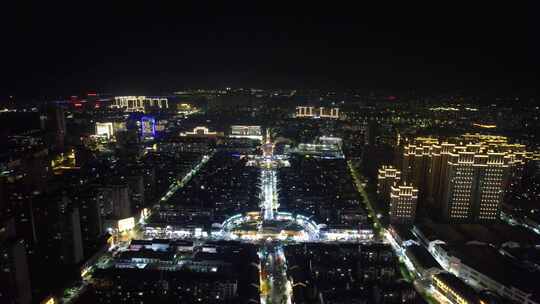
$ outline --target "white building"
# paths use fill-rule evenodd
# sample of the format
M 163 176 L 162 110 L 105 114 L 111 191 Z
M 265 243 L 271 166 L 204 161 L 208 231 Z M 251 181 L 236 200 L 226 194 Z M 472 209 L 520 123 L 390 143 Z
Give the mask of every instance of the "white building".
M 530 304 L 539 304 L 538 294 L 534 294 L 529 290 L 534 289 L 537 282 L 531 281 L 527 275 L 526 270 L 519 268 L 512 264 L 495 249 L 489 245 L 477 242 L 471 242 L 461 247 L 454 253 L 450 252 L 452 247 L 448 246 L 442 241 L 430 241 L 428 249 L 433 256 L 445 270 L 455 275 L 473 287 L 478 290 L 490 290 L 505 298 L 511 299 L 517 303 Z M 463 255 L 458 258 L 457 253 Z
M 103 123 L 97 122 L 96 125 L 96 135 L 99 136 L 105 136 L 107 139 L 111 139 L 109 138 L 113 137 L 114 133 L 113 123 L 111 122 L 107 122 Z
M 157 107 L 161 109 L 168 109 L 168 99 L 163 97 L 158 97 L 136 96 L 116 96 L 113 103 L 112 107 L 120 108 L 124 108 L 128 112 L 145 112 L 146 107 Z

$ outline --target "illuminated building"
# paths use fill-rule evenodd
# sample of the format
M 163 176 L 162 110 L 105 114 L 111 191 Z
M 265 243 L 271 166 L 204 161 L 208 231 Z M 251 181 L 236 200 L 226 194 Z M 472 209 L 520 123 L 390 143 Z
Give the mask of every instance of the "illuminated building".
M 113 103 L 112 107 L 120 108 L 124 108 L 128 112 L 145 112 L 146 108 L 152 107 L 162 109 L 168 109 L 168 99 L 161 97 L 133 96 L 116 96 Z
M 285 150 L 285 153 L 296 153 L 304 155 L 308 155 L 319 158 L 326 159 L 343 159 L 344 157 L 342 149 L 340 140 L 338 138 L 320 137 L 316 143 L 300 143 L 294 148 L 287 147 Z
M 339 108 L 335 107 L 329 108 L 322 107 L 304 106 L 297 106 L 296 108 L 295 117 L 300 117 L 323 118 L 331 118 L 335 119 L 339 118 Z
M 418 194 L 418 189 L 415 188 L 406 184 L 401 185 L 397 185 L 391 186 L 390 195 L 390 203 L 389 214 L 391 222 L 400 223 L 408 223 L 414 221 L 416 213 Z
M 147 116 L 143 116 L 141 119 L 141 135 L 143 138 L 150 137 L 155 137 L 156 125 L 156 123 L 155 118 Z
M 477 154 L 473 152 L 461 151 L 456 154 L 452 153 L 448 164 L 447 187 L 443 197 L 443 218 L 452 221 L 465 221 L 469 220 L 488 221 L 494 221 L 498 220 L 503 197 L 505 189 L 509 166 L 507 157 L 502 153 L 497 153 L 489 152 L 486 154 Z
M 118 253 L 111 261 L 112 267 L 97 269 L 93 272 L 92 286 L 95 290 L 97 297 L 97 303 L 121 303 L 125 302 L 168 303 L 258 303 L 254 299 L 260 299 L 258 286 L 259 280 L 259 271 L 257 267 L 242 267 L 245 265 L 258 262 L 257 254 L 254 248 L 249 246 L 223 243 L 194 246 L 193 242 L 185 241 L 155 240 L 132 240 L 128 250 Z M 182 263 L 177 263 L 178 253 L 185 254 L 186 258 Z M 254 294 L 242 292 L 253 287 Z
M 341 147 L 343 146 L 343 142 L 342 138 L 338 137 L 336 137 L 322 136 L 318 138 L 319 143 L 326 145 L 335 145 Z
M 476 134 L 465 134 L 457 138 L 452 138 L 445 142 L 441 142 L 437 139 L 428 137 L 419 137 L 404 145 L 402 157 L 398 167 L 402 169 L 402 179 L 412 184 L 419 189 L 418 203 L 422 206 L 441 211 L 444 218 L 450 221 L 468 222 L 473 221 L 494 221 L 498 219 L 503 196 L 512 180 L 518 179 L 527 163 L 539 157 L 536 153 L 526 151 L 525 146 L 520 144 L 510 144 L 506 137 Z
M 231 130 L 230 137 L 237 138 L 248 138 L 253 139 L 262 140 L 262 136 L 261 127 L 259 126 L 253 126 L 237 125 L 233 125 L 232 127 L 231 125 Z
M 114 134 L 113 122 L 108 122 L 102 123 L 97 122 L 96 125 L 96 135 L 100 136 L 104 136 L 108 139 L 110 139 Z
M 16 238 L 15 225 L 13 218 L 0 218 L 0 303 L 15 303 L 26 304 L 31 303 L 31 291 L 26 252 L 24 242 Z
M 117 225 L 118 232 L 123 232 L 131 230 L 135 227 L 135 219 L 134 217 L 131 217 L 127 218 L 118 220 Z
M 177 104 L 177 110 L 179 114 L 183 114 L 187 115 L 195 113 L 199 111 L 200 110 L 196 107 L 188 103 L 179 103 L 181 104 Z
M 509 300 L 510 303 L 536 304 L 540 304 L 540 295 L 538 292 L 538 285 L 536 279 L 537 271 L 529 267 L 525 267 L 522 262 L 501 254 L 498 249 L 486 244 L 472 242 L 460 245 L 459 244 L 449 245 L 437 240 L 430 242 L 428 250 L 439 263 L 443 269 L 451 273 L 477 290 L 489 290 Z M 439 283 L 434 280 L 434 284 L 439 285 L 443 293 L 450 299 L 451 295 L 445 294 L 451 290 L 460 297 L 464 298 L 464 294 L 460 294 L 457 289 L 446 280 L 439 278 Z M 479 303 L 477 302 L 453 302 L 456 303 Z
M 377 192 L 379 196 L 379 198 L 383 200 L 388 201 L 390 197 L 391 188 L 394 184 L 399 182 L 401 179 L 401 173 L 402 172 L 391 166 L 383 166 L 378 172 Z
M 405 146 L 403 152 L 403 160 L 401 166 L 402 172 L 403 174 L 402 179 L 414 185 L 420 190 L 419 197 L 419 202 L 420 204 L 424 203 L 424 197 L 426 193 L 430 159 L 431 155 L 430 150 L 431 146 L 439 142 L 433 138 L 416 138 L 415 143 Z
M 198 126 L 193 129 L 193 131 L 181 132 L 179 135 L 183 137 L 185 136 L 190 137 L 215 137 L 223 134 L 217 133 L 219 132 L 212 131 L 207 127 L 202 126 Z
M 450 273 L 442 272 L 433 276 L 433 284 L 436 289 L 445 296 L 453 303 L 463 304 L 474 303 L 480 303 L 480 299 L 473 288 L 469 286 L 458 278 Z

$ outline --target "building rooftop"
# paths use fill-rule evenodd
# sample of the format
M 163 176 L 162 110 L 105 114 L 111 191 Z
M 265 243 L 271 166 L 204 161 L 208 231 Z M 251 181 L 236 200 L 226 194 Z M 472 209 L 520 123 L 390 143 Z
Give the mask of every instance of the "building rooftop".
M 454 275 L 446 272 L 442 272 L 435 275 L 435 277 L 441 281 L 448 287 L 460 295 L 460 296 L 468 301 L 475 301 L 479 298 L 475 290 L 464 282 Z
M 540 299 L 540 286 L 537 279 L 540 279 L 540 271 L 531 269 L 526 267 L 518 261 L 503 255 L 495 248 L 489 245 L 473 244 L 464 244 L 462 245 L 453 245 L 449 247 L 450 254 L 460 259 L 462 263 L 493 279 L 501 284 L 510 287 L 514 287 L 524 292 L 533 294 L 532 298 Z
M 427 269 L 436 268 L 443 269 L 440 265 L 427 250 L 426 248 L 420 245 L 412 244 L 406 248 L 406 254 L 411 258 L 416 261 L 412 261 L 422 266 L 422 268 Z
M 440 240 L 450 244 L 455 243 L 464 243 L 474 241 L 490 244 L 498 247 L 505 243 L 514 242 L 522 245 L 531 246 L 540 245 L 540 236 L 521 226 L 511 226 L 505 223 L 485 224 L 453 224 L 435 223 L 431 221 L 424 222 L 415 226 L 420 229 L 422 233 L 429 241 Z

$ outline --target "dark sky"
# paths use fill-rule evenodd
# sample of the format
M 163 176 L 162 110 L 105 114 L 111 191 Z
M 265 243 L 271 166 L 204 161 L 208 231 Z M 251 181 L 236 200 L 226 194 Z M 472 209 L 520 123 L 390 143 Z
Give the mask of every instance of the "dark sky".
M 32 97 L 76 94 L 89 90 L 114 93 L 158 93 L 177 88 L 220 86 L 373 88 L 464 90 L 517 91 L 538 86 L 540 61 L 538 6 L 521 1 L 504 1 L 505 5 L 484 1 L 400 1 L 401 6 L 389 1 L 377 1 L 378 5 L 340 6 L 337 1 L 310 2 L 246 1 L 224 1 L 220 4 L 188 4 L 184 1 L 174 1 L 175 6 L 164 6 L 135 4 L 128 0 L 123 6 L 97 5 L 92 0 L 86 5 L 42 1 L 14 9 L 5 22 L 4 69 L 0 94 Z

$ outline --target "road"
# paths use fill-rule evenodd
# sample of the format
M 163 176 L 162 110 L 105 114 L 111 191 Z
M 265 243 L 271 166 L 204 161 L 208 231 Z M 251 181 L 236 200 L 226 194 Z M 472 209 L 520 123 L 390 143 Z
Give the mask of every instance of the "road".
M 270 241 L 261 246 L 259 253 L 261 263 L 261 280 L 260 284 L 261 288 L 261 303 L 266 304 L 291 304 L 292 290 L 290 282 L 287 276 L 287 265 L 282 245 L 276 241 Z M 273 155 L 273 147 L 265 150 L 264 160 L 260 163 L 261 167 L 261 192 L 263 221 L 271 221 L 275 219 L 275 212 L 278 207 L 277 176 L 275 162 Z M 268 134 L 267 135 L 267 146 L 271 145 Z
M 292 289 L 286 273 L 287 271 L 287 266 L 285 257 L 283 247 L 274 243 L 268 243 L 260 249 L 259 253 L 261 260 L 261 303 L 266 304 L 292 304 Z
M 276 171 L 271 168 L 264 168 L 261 170 L 262 206 L 262 210 L 264 221 L 273 220 L 275 216 L 274 212 L 277 208 L 277 182 Z
M 386 240 L 383 236 L 384 232 L 383 226 L 379 220 L 379 217 L 373 208 L 372 203 L 364 189 L 366 185 L 362 181 L 359 174 L 354 166 L 350 160 L 347 163 L 355 186 L 358 192 L 362 197 L 367 210 L 368 210 L 368 216 L 373 219 L 374 224 L 375 236 L 376 236 L 375 240 Z

